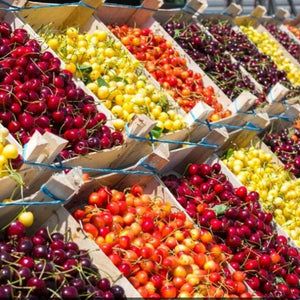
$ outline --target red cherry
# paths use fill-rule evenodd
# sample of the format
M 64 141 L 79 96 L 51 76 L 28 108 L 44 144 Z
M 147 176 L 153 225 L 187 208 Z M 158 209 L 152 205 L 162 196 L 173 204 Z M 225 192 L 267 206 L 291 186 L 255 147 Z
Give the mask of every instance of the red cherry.
M 299 282 L 299 279 L 297 275 L 293 273 L 289 273 L 291 274 L 287 274 L 285 278 L 285 280 L 289 285 L 294 287 L 298 286 Z
M 121 263 L 118 268 L 121 273 L 126 277 L 130 277 L 129 276 L 131 272 L 131 266 L 127 263 Z
M 243 199 L 247 196 L 247 191 L 246 187 L 242 186 L 237 189 L 235 194 L 240 198 Z
M 142 223 L 142 230 L 145 232 L 152 233 L 154 230 L 155 226 L 153 220 L 149 218 L 145 218 Z

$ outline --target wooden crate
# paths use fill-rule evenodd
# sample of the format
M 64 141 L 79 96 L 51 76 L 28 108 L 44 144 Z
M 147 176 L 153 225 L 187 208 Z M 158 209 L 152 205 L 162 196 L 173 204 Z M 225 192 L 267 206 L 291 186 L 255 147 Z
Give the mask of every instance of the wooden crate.
M 25 161 L 18 171 L 18 175 L 13 174 L 0 178 L 0 201 L 9 198 L 13 195 L 13 200 L 21 196 L 27 196 L 36 191 L 36 183 L 43 184 L 51 176 L 51 172 L 47 171 L 40 173 L 40 170 L 37 164 L 51 164 L 59 153 L 66 145 L 67 141 L 51 133 L 47 132 L 42 135 L 38 132 L 35 132 L 31 139 L 26 145 L 26 147 L 22 147 L 14 138 L 10 133 L 6 139 L 7 142 L 16 146 L 18 150 L 19 155 L 21 155 Z M 19 180 L 23 183 L 21 188 L 18 182 Z M 1 125 L 0 123 L 0 128 L 5 128 Z M 17 181 L 16 176 L 20 176 Z
M 275 102 L 273 101 L 278 102 L 285 98 L 286 95 L 288 94 L 289 90 L 279 83 L 276 83 L 272 88 L 266 98 L 267 102 L 268 103 Z M 198 16 L 198 19 L 201 23 L 201 20 L 206 20 L 210 19 L 214 20 L 214 19 L 227 21 L 235 32 L 244 34 L 234 21 L 234 20 L 233 16 L 228 15 L 224 14 L 223 15 L 213 14 L 202 14 Z M 268 112 L 269 109 L 267 104 L 261 112 Z M 248 41 L 253 44 L 250 40 Z M 262 86 L 259 83 L 260 87 Z
M 276 83 L 270 92 L 267 96 L 267 103 L 263 109 L 256 110 L 257 113 L 279 114 L 283 113 L 285 109 L 284 105 L 277 105 L 270 102 L 278 102 L 282 100 L 287 94 L 290 91 L 280 84 Z M 236 111 L 245 112 L 251 107 L 254 102 L 255 98 L 251 93 L 244 92 L 229 106 L 231 110 Z M 228 15 L 197 14 L 191 19 L 199 25 L 197 26 L 204 27 L 198 23 L 201 19 L 218 18 L 222 20 L 228 20 L 232 25 L 234 30 L 241 32 L 239 28 L 233 21 L 232 17 Z M 161 23 L 165 23 L 169 19 L 173 18 L 177 16 L 185 21 L 190 22 L 191 16 L 187 14 L 183 14 L 178 11 L 176 16 L 172 13 L 165 11 L 161 12 L 157 12 L 153 17 Z M 228 125 L 235 125 L 240 126 L 244 125 L 249 121 L 248 117 L 243 114 L 237 113 L 237 114 L 223 120 L 216 122 L 217 125 L 221 124 Z M 258 91 L 262 92 L 262 86 L 257 82 L 253 78 L 245 69 L 241 67 L 241 73 L 248 76 L 252 81 L 255 85 Z M 232 15 L 239 14 L 240 11 L 236 5 L 233 5 Z M 230 129 L 228 126 L 227 128 L 229 132 L 235 131 L 234 129 Z M 260 123 L 258 128 L 264 128 Z M 228 9 L 230 13 L 231 11 L 230 6 Z M 295 99 L 293 99 L 292 103 L 295 103 Z M 242 119 L 246 122 L 241 122 Z M 254 137 L 253 133 L 251 136 Z M 209 34 L 211 33 L 205 31 Z M 199 130 L 203 130 L 202 128 Z
M 2 177 L 0 180 L 0 201 L 10 197 L 14 194 L 13 200 L 18 197 L 30 195 L 38 189 L 40 185 L 47 181 L 47 180 L 51 175 L 53 171 L 47 170 L 41 171 L 38 164 L 52 164 L 59 152 L 66 146 L 67 141 L 56 136 L 50 133 L 46 133 L 42 136 L 40 133 L 36 132 L 27 144 L 25 148 L 18 144 L 19 154 L 22 155 L 25 161 L 18 171 L 21 180 L 23 183 L 22 189 L 20 186 L 14 175 Z
M 170 152 L 169 162 L 161 171 L 162 174 L 170 173 L 181 174 L 185 171 L 186 166 L 191 163 L 201 164 L 202 163 L 207 163 L 211 165 L 217 162 L 221 165 L 221 172 L 227 176 L 229 180 L 235 188 L 242 186 L 242 185 L 236 177 L 221 160 L 220 157 L 213 153 L 208 154 L 203 152 L 202 148 L 194 148 L 190 147 L 192 148 L 178 149 L 174 150 Z M 280 225 L 275 221 L 272 221 L 272 225 L 275 231 L 280 235 L 285 236 L 288 240 L 289 245 L 299 250 L 300 249 L 296 244 Z M 270 150 L 266 145 L 257 139 L 255 139 L 257 147 L 258 147 L 271 154 L 272 156 L 272 160 L 276 163 L 280 163 L 278 159 Z

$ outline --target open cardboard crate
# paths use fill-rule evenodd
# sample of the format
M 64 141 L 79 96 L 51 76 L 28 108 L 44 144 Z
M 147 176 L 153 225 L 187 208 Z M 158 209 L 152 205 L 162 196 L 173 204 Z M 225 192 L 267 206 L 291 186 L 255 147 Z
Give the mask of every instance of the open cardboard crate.
M 242 126 L 249 122 L 253 121 L 253 117 L 237 113 L 237 111 L 242 112 L 247 111 L 253 104 L 256 98 L 251 93 L 247 92 L 242 93 L 233 103 L 220 89 L 186 53 L 182 49 L 168 34 L 155 19 L 167 21 L 171 16 L 184 14 L 181 10 L 160 10 L 154 14 L 154 19 L 152 16 L 154 11 L 151 11 L 140 9 L 129 15 L 127 9 L 122 7 L 118 7 L 119 13 L 118 15 L 110 14 L 109 11 L 112 6 L 103 6 L 98 11 L 97 16 L 107 25 L 113 24 L 121 25 L 126 24 L 130 26 L 137 26 L 142 28 L 147 27 L 170 42 L 173 48 L 179 52 L 181 56 L 186 58 L 188 68 L 202 75 L 204 86 L 213 86 L 219 101 L 224 107 L 229 109 L 233 112 L 233 116 L 215 122 L 214 126 L 231 125 Z M 190 133 L 190 141 L 197 141 L 209 132 L 208 126 L 203 126 L 203 123 L 212 110 L 204 103 L 198 103 L 188 116 L 187 119 L 189 124 L 196 129 Z M 205 2 L 201 1 L 188 1 L 189 5 L 194 5 L 199 13 L 201 11 L 207 6 Z M 142 7 L 147 7 L 151 5 L 153 9 L 155 0 L 143 1 Z M 263 127 L 260 122 L 260 118 L 264 118 L 266 116 L 259 116 L 258 127 Z M 192 15 L 185 13 L 184 17 L 190 20 Z M 158 1 L 156 1 L 156 9 L 162 4 Z M 231 126 L 227 126 L 228 131 L 232 130 Z M 184 9 L 189 9 L 189 6 L 188 6 Z M 195 122 L 195 116 L 197 120 Z
M 273 105 L 273 102 L 280 102 L 288 96 L 289 99 L 289 102 L 294 103 L 297 101 L 297 97 L 289 97 L 288 94 L 289 90 L 279 83 L 276 83 L 272 88 L 266 98 L 267 102 L 262 109 L 256 110 L 259 112 L 265 112 L 273 115 L 274 110 L 274 106 L 276 106 L 276 110 L 277 114 L 284 112 L 283 106 L 279 109 L 279 105 Z M 221 14 L 223 15 L 215 14 L 206 14 L 204 13 L 196 16 L 200 23 L 203 20 L 216 20 L 227 21 L 235 32 L 244 34 L 239 27 L 234 21 L 239 18 L 244 18 L 242 17 L 237 17 L 238 13 L 239 12 L 231 14 Z M 259 16 L 264 12 L 259 11 L 260 14 L 256 13 L 255 9 L 252 14 Z M 251 20 L 251 19 L 256 20 L 252 17 L 246 17 Z M 250 43 L 254 44 L 253 43 L 248 39 Z
M 27 211 L 31 211 L 34 215 L 34 223 L 27 231 L 28 235 L 33 235 L 40 226 L 48 228 L 51 233 L 53 231 L 62 233 L 68 239 L 75 242 L 83 250 L 88 250 L 93 263 L 97 268 L 101 276 L 110 279 L 114 283 L 123 287 L 128 298 L 139 298 L 140 296 L 127 280 L 92 240 L 85 234 L 80 226 L 75 220 L 61 204 L 48 205 L 43 205 L 43 202 L 53 201 L 53 199 L 39 190 L 38 192 L 25 199 L 21 199 Z M 52 177 L 45 185 L 50 193 L 57 198 L 68 201 L 78 190 L 82 183 L 80 170 L 74 170 L 66 175 L 60 174 Z M 1 213 L 0 228 L 4 227 L 20 213 L 21 207 L 15 205 L 0 207 Z M 30 202 L 40 202 L 40 205 L 30 205 Z
M 6 138 L 6 142 L 14 145 L 17 147 L 19 155 L 21 155 L 25 161 L 19 169 L 8 175 L 0 178 L 0 201 L 11 198 L 15 200 L 16 198 L 30 195 L 36 191 L 38 186 L 44 183 L 51 176 L 52 172 L 48 170 L 41 171 L 37 164 L 52 164 L 59 152 L 66 146 L 67 141 L 51 133 L 46 133 L 42 135 L 36 131 L 29 142 L 23 147 L 9 134 Z M 0 125 L 0 130 L 4 126 Z
M 290 39 L 294 41 L 295 43 L 300 44 L 300 40 L 298 40 L 294 34 L 288 30 L 286 26 L 283 24 L 281 19 L 269 17 L 270 16 L 260 16 L 262 17 L 258 18 L 259 22 L 264 26 L 270 24 L 277 26 L 279 30 L 280 30 L 288 35 Z
M 169 162 L 159 173 L 163 175 L 168 174 L 183 174 L 186 170 L 186 166 L 189 164 L 198 164 L 207 163 L 212 166 L 215 163 L 219 163 L 221 166 L 221 172 L 227 176 L 228 180 L 232 183 L 234 187 L 238 187 L 242 186 L 233 173 L 224 165 L 219 156 L 215 154 L 207 154 L 202 152 L 204 151 L 200 148 L 186 148 L 182 149 L 171 150 L 169 158 Z M 291 238 L 287 234 L 282 227 L 277 224 L 275 220 L 271 224 L 275 232 L 286 237 L 290 246 L 294 247 L 299 250 L 299 248 Z M 260 147 L 268 152 L 270 151 L 267 146 L 261 144 Z M 273 157 L 275 163 L 277 162 L 277 158 Z
M 24 19 L 28 23 L 34 28 L 32 29 L 38 30 L 42 26 L 50 23 L 53 21 L 52 16 L 48 14 L 44 11 L 39 9 L 33 10 L 25 11 L 21 11 L 20 14 Z M 116 41 L 118 40 L 99 19 L 92 15 L 93 11 L 91 11 L 88 19 L 84 22 L 80 22 L 80 27 L 79 28 L 81 32 L 92 32 L 97 29 L 106 31 L 112 39 Z M 191 133 L 193 129 L 186 119 L 186 127 L 180 130 L 173 132 L 166 133 L 162 135 L 161 139 L 175 141 L 179 141 L 190 140 Z M 145 75 L 150 83 L 153 85 L 156 90 L 161 90 L 161 88 L 157 81 L 143 68 L 139 67 L 136 71 L 137 73 Z M 165 93 L 166 98 L 167 97 L 169 105 L 173 109 L 180 115 L 185 119 L 187 115 L 167 93 Z M 72 18 L 65 22 L 53 23 L 54 28 L 64 28 L 67 26 L 78 25 L 77 20 L 73 20 Z M 122 44 L 122 49 L 124 49 L 129 59 L 136 60 L 126 48 Z M 36 14 L 38 10 L 40 17 L 36 19 L 32 14 L 32 11 Z M 115 119 L 116 118 L 109 112 L 111 119 Z M 172 147 L 176 148 L 178 145 L 173 144 Z M 53 12 L 58 8 L 52 8 Z M 95 99 L 98 98 L 94 95 Z M 194 141 L 198 142 L 198 140 L 194 140 Z M 89 92 L 90 94 L 93 92 Z
M 134 118 L 128 125 L 129 134 L 124 131 L 124 144 L 120 146 L 116 146 L 110 149 L 106 149 L 90 153 L 84 156 L 79 156 L 63 161 L 63 165 L 66 167 L 75 167 L 79 165 L 86 168 L 100 169 L 103 168 L 122 168 L 133 164 L 147 154 L 151 153 L 151 145 L 147 142 L 134 139 L 128 135 L 144 137 L 152 130 L 156 123 L 143 115 L 141 115 Z M 31 37 L 36 39 L 41 43 L 42 51 L 50 51 L 55 55 L 56 55 L 43 41 L 34 31 L 33 29 L 14 13 L 6 12 L 2 19 L 12 25 L 12 29 L 23 28 L 27 30 Z M 45 134 L 51 142 L 51 146 L 48 146 L 47 151 L 49 152 L 44 159 L 40 159 L 37 163 L 50 164 L 55 160 L 56 156 L 63 148 L 66 144 L 66 141 L 52 134 Z M 102 112 L 106 115 L 108 120 L 107 125 L 112 128 L 111 121 L 115 118 L 111 113 L 104 105 L 100 103 L 97 106 L 98 111 Z M 83 89 L 85 93 L 95 98 L 95 95 L 79 80 L 75 78 L 75 82 L 77 86 Z M 51 169 L 46 169 L 42 172 L 51 174 Z M 40 180 L 42 178 L 35 172 L 36 178 L 38 175 Z M 26 159 L 33 161 L 32 157 Z M 65 65 L 62 61 L 62 67 Z M 59 146 L 56 151 L 54 147 L 58 147 Z M 42 143 L 42 139 L 38 142 Z
M 209 107 L 202 103 L 200 103 L 193 111 L 193 116 L 189 113 L 186 119 L 189 126 L 185 129 L 172 133 L 168 133 L 162 136 L 162 140 L 169 140 L 182 141 L 187 139 L 193 142 L 197 142 L 209 132 L 208 126 L 203 126 L 203 123 L 210 113 L 211 111 Z M 250 93 L 243 94 L 236 100 L 236 104 L 232 104 L 231 102 L 206 75 L 202 73 L 208 81 L 208 85 L 213 85 L 218 94 L 222 94 L 221 98 L 225 107 L 230 106 L 231 110 L 236 111 L 236 107 L 238 107 L 240 111 L 247 110 L 251 105 L 255 99 Z M 130 9 L 128 12 L 127 8 L 118 7 L 118 11 L 124 11 L 124 19 L 128 18 L 132 21 L 137 22 L 145 22 L 149 16 L 149 11 L 145 11 L 137 9 Z M 235 115 L 224 120 L 215 123 L 219 126 L 230 124 L 234 124 L 237 126 L 243 125 L 253 118 L 244 115 L 234 114 Z M 95 29 L 108 30 L 104 24 L 100 20 L 93 16 L 91 16 L 87 22 L 81 27 L 83 31 L 88 32 Z M 32 26 L 37 29 L 40 26 L 45 23 L 45 18 L 34 20 L 28 14 L 22 16 L 25 16 L 27 21 L 32 22 Z M 101 7 L 98 12 L 99 16 L 105 15 L 109 20 L 107 24 L 111 22 L 115 15 L 107 13 L 107 9 L 111 9 L 113 7 L 109 6 L 107 7 Z M 145 7 L 149 7 L 153 8 L 160 4 L 156 1 L 145 1 Z M 157 22 L 155 25 L 162 29 L 162 34 L 172 41 L 166 32 L 165 33 Z M 193 64 L 194 67 L 199 67 L 189 59 L 189 63 Z M 172 148 L 176 148 L 176 145 L 172 145 Z M 157 81 L 155 84 L 158 89 Z M 199 127 L 198 120 L 201 122 Z M 118 20 L 120 15 L 118 14 Z
M 64 207 L 71 213 L 80 207 L 82 208 L 87 202 L 89 194 L 95 191 L 102 186 L 107 186 L 113 189 L 123 190 L 130 187 L 135 184 L 142 185 L 144 193 L 149 195 L 153 198 L 158 197 L 172 204 L 172 211 L 183 211 L 186 215 L 187 219 L 194 223 L 193 219 L 186 213 L 184 209 L 176 200 L 168 188 L 166 188 L 160 178 L 155 175 L 122 174 L 121 174 L 110 174 L 95 178 L 83 184 L 78 191 Z M 173 171 L 174 164 L 181 164 L 182 168 L 186 166 L 185 163 L 191 155 L 196 155 L 198 161 L 203 162 L 209 160 L 209 157 L 213 154 L 213 150 L 208 150 L 204 147 L 197 147 L 193 146 L 180 149 L 176 149 L 169 152 L 166 148 L 164 153 L 164 151 L 153 153 L 146 159 L 147 164 L 153 165 L 158 172 Z M 128 169 L 134 171 L 143 170 L 143 167 L 138 164 Z M 245 283 L 248 291 L 253 295 L 255 295 L 254 291 Z M 228 267 L 232 273 L 234 270 L 224 261 L 224 267 Z M 177 153 L 180 153 L 180 159 L 178 160 Z M 195 223 L 194 227 L 198 227 Z M 215 134 L 218 135 L 217 131 Z
M 243 185 L 229 168 L 224 164 L 220 158 L 230 148 L 237 149 L 242 148 L 246 148 L 252 146 L 256 147 L 257 149 L 261 149 L 268 153 L 272 156 L 272 163 L 283 167 L 282 162 L 278 158 L 265 143 L 256 136 L 252 140 L 244 139 L 243 133 L 241 133 L 241 137 L 236 136 L 236 141 L 240 141 L 240 143 L 236 142 L 226 143 L 218 149 L 217 153 L 213 154 L 211 158 L 210 163 L 216 162 L 220 163 L 221 167 L 223 173 L 227 176 L 234 187 L 239 187 Z M 300 250 L 300 248 L 281 226 L 273 218 L 272 225 L 277 233 L 286 237 L 290 245 Z M 273 119 L 271 125 L 268 125 L 277 129 L 282 128 L 281 126 L 288 126 L 289 122 L 281 121 L 283 120 Z M 291 178 L 296 178 L 292 175 L 291 173 Z M 230 139 L 227 140 L 230 141 Z
M 245 25 L 248 26 L 253 26 L 254 29 L 260 33 L 264 33 L 265 32 L 271 39 L 275 41 L 279 48 L 284 54 L 285 57 L 293 64 L 299 69 L 300 69 L 300 63 L 278 42 L 275 39 L 267 30 L 264 26 L 260 24 L 258 20 L 252 17 L 245 16 L 242 16 L 234 18 L 234 22 L 239 26 Z
M 168 11 L 164 10 L 160 10 L 154 14 L 153 18 L 158 22 L 161 24 L 165 24 L 167 22 L 172 19 L 177 19 L 185 22 L 189 24 L 191 23 L 195 23 L 201 30 L 214 39 L 214 38 L 199 21 L 199 17 L 203 15 L 199 13 L 203 13 L 206 7 L 202 7 L 201 10 L 199 8 L 198 12 L 193 15 L 190 14 L 185 12 L 179 11 L 172 13 L 172 14 Z M 255 88 L 258 92 L 262 92 L 262 87 L 246 70 L 242 67 L 240 67 L 240 72 L 242 76 L 248 76 L 252 83 L 254 83 Z M 254 101 L 253 99 L 252 102 L 248 100 L 247 104 L 249 105 L 247 109 L 253 105 Z M 235 3 L 228 8 L 229 11 L 234 8 L 236 7 Z M 235 59 L 229 54 L 230 55 L 233 62 L 235 62 Z M 197 64 L 194 64 L 198 67 L 196 68 L 199 69 L 203 72 Z M 162 28 L 161 25 L 160 28 Z

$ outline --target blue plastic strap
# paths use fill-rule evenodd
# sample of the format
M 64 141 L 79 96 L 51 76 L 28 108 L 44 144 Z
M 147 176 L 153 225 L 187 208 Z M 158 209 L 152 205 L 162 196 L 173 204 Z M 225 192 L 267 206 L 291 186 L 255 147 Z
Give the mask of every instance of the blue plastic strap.
M 184 8 L 180 8 L 181 11 L 188 14 L 193 15 L 193 13 L 192 13 L 186 9 Z
M 155 145 L 153 139 L 153 134 L 150 132 L 149 134 L 151 143 L 152 151 L 156 150 L 155 149 Z
M 293 121 L 295 118 L 282 115 L 269 115 L 271 114 L 267 115 L 272 118 L 276 118 L 281 119 L 285 121 Z
M 89 172 L 110 173 L 130 174 L 145 175 L 154 175 L 154 173 L 152 172 L 137 171 L 129 170 L 109 169 L 99 168 L 83 168 L 85 167 L 81 168 L 83 172 Z M 61 161 L 58 165 L 53 164 L 53 165 L 41 163 L 34 162 L 30 162 L 25 159 L 26 155 L 27 145 L 26 143 L 23 148 L 23 163 L 25 164 L 43 168 L 49 168 L 55 170 L 70 170 L 74 169 L 74 167 L 66 166 L 65 167 Z
M 110 3 L 103 3 L 104 4 L 101 6 L 113 7 L 111 6 L 115 7 L 130 8 L 135 9 L 139 9 L 151 11 L 155 12 L 159 10 L 157 9 L 146 7 L 139 5 L 137 6 L 125 4 L 113 3 L 114 4 Z
M 56 157 L 56 158 L 61 169 L 63 168 L 62 158 L 60 154 L 59 153 Z
M 1 3 L 9 7 L 10 8 L 6 8 L 0 7 L 0 10 L 9 11 L 17 11 L 34 9 L 47 8 L 55 7 L 72 6 L 76 5 L 77 6 L 79 5 L 85 7 L 95 10 L 97 10 L 98 9 L 94 7 L 81 1 L 77 2 L 70 3 L 52 4 L 42 5 L 38 5 L 30 7 L 18 7 L 10 4 L 3 0 L 0 0 L 0 4 Z
M 128 137 L 139 140 L 143 141 L 147 141 L 163 143 L 174 144 L 179 145 L 198 146 L 202 146 L 214 149 L 220 148 L 218 147 L 220 146 L 211 144 L 205 143 L 207 144 L 201 143 L 202 142 L 197 143 L 182 141 L 176 141 L 160 139 L 153 139 L 155 138 L 149 139 L 144 137 L 136 136 L 131 134 L 128 127 L 128 123 L 125 124 L 125 129 Z
M 252 106 L 249 110 L 251 111 L 245 111 L 247 112 L 243 111 L 240 111 L 238 107 L 237 98 L 233 100 L 234 105 L 237 112 L 238 113 L 247 114 L 251 115 L 250 114 L 256 115 L 256 113 L 253 108 Z
M 195 12 L 199 12 L 197 10 L 187 3 L 185 4 L 187 5 L 183 6 Z
M 191 115 L 195 121 L 196 122 L 200 124 L 208 126 L 208 127 L 211 132 L 211 128 L 214 127 L 219 128 L 224 127 L 230 129 L 243 129 L 253 131 L 258 131 L 258 132 L 262 131 L 262 129 L 251 124 L 251 126 L 246 125 L 244 126 L 240 126 L 225 124 L 217 124 L 211 123 L 207 120 L 205 120 L 205 122 L 200 120 L 196 118 L 195 117 L 192 111 L 191 110 Z
M 223 15 L 231 16 L 226 10 L 221 13 Z
M 48 188 L 43 184 L 40 188 L 41 191 L 47 196 L 55 201 L 59 201 L 57 202 L 62 203 L 66 201 L 64 200 L 62 200 L 58 198 L 48 190 Z
M 193 112 L 193 110 L 192 110 L 188 113 L 190 113 L 192 117 L 195 122 L 200 124 L 207 125 L 210 132 L 211 130 L 212 132 L 212 129 L 209 122 L 208 123 L 207 119 L 205 123 L 201 120 L 198 119 Z
M 286 102 L 286 98 L 284 98 L 283 97 L 282 102 L 284 105 L 287 110 L 289 107 L 289 106 Z
M 57 201 L 57 200 L 53 201 L 37 202 L 26 202 L 24 201 L 16 202 L 0 203 L 0 207 L 11 206 L 29 206 L 46 205 L 57 205 L 62 203 L 61 200 Z
M 123 170 L 117 169 L 102 169 L 86 168 L 82 168 L 82 171 L 87 172 L 91 172 L 108 173 L 112 173 L 125 174 L 142 175 L 156 175 L 152 172 L 138 171 Z
M 269 92 L 269 96 L 271 100 L 271 104 L 272 103 L 275 101 L 273 91 L 273 90 L 272 88 Z
M 224 127 L 230 129 L 242 129 L 252 131 L 258 131 L 258 132 L 262 131 L 262 129 L 257 127 L 250 123 L 248 123 L 244 126 L 239 126 L 226 124 L 222 125 L 224 124 L 211 124 L 212 127 L 218 127 L 216 128 Z
M 146 156 L 141 159 L 140 160 L 137 164 L 138 164 L 142 166 L 147 169 L 156 174 L 158 173 L 158 170 L 147 163 L 145 161 L 147 158 L 147 156 Z
M 21 201 L 17 202 L 0 203 L 0 207 L 11 206 L 28 206 L 47 205 L 55 205 L 62 204 L 68 200 L 62 200 L 58 198 L 54 195 L 47 189 L 45 185 L 42 185 L 40 189 L 42 192 L 50 198 L 54 200 L 52 201 L 34 202 Z

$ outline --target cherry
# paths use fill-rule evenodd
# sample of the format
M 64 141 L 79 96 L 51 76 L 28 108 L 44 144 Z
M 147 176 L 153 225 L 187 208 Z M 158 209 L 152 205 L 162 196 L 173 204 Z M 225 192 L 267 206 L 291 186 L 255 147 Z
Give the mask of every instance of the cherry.
M 33 243 L 30 238 L 22 238 L 24 239 L 20 239 L 17 246 L 17 250 L 20 252 L 22 252 L 26 254 L 32 253 L 31 252 L 32 250 L 34 245 L 33 244 Z
M 29 114 L 27 113 L 23 113 L 19 115 L 18 120 L 19 121 L 22 128 L 27 131 L 31 130 L 34 126 L 35 125 L 35 121 L 33 117 Z
M 35 265 L 34 272 L 39 275 L 39 274 L 44 273 L 42 274 L 46 273 L 51 274 L 53 273 L 53 267 L 51 263 L 47 262 L 40 262 Z
M 33 269 L 35 265 L 34 259 L 28 256 L 24 256 L 19 260 L 19 264 L 24 267 L 28 267 L 29 269 L 33 270 Z
M 107 278 L 103 278 L 99 280 L 97 284 L 97 287 L 103 291 L 105 292 L 110 290 L 111 288 L 111 286 L 109 280 Z
M 35 235 L 32 237 L 32 241 L 34 245 L 41 245 L 46 243 L 45 237 L 44 239 L 41 235 Z
M 76 144 L 74 149 L 75 153 L 76 153 L 80 155 L 84 155 L 88 153 L 88 147 L 89 145 L 87 141 L 80 141 L 77 143 Z
M 78 292 L 76 288 L 77 287 L 71 286 L 65 286 L 67 287 L 62 287 L 62 288 L 60 293 L 62 298 L 65 299 L 80 299 L 79 296 Z
M 113 144 L 116 146 L 122 145 L 124 142 L 124 138 L 122 133 L 117 131 L 116 131 L 112 133 L 112 136 Z
M 6 231 L 7 237 L 13 239 L 19 239 L 25 236 L 25 226 L 20 222 L 16 220 L 17 221 L 13 221 L 9 226 Z
M 295 287 L 299 285 L 299 279 L 297 275 L 292 273 L 288 274 L 287 274 L 285 278 L 285 279 L 288 285 L 289 284 L 291 286 Z
M 5 126 L 9 126 L 10 123 L 14 122 L 16 122 L 11 125 L 10 124 L 12 131 L 10 132 L 15 132 L 19 130 L 20 127 L 18 122 L 14 121 L 12 121 L 12 117 L 13 117 L 12 113 L 9 111 L 1 111 L 0 114 L 0 119 Z M 16 126 L 13 126 L 14 125 Z
M 142 229 L 145 233 L 146 232 L 152 233 L 154 230 L 154 224 L 152 220 L 153 219 L 147 218 L 145 218 L 142 223 Z
M 262 268 L 269 268 L 271 265 L 272 261 L 269 255 L 266 254 L 262 255 L 259 259 L 259 263 Z
M 11 299 L 11 297 L 13 293 L 12 294 L 12 289 L 10 285 L 4 285 L 0 286 L 0 298 L 3 299 Z M 1 46 L 0 48 L 0 54 L 1 52 Z
M 121 273 L 126 277 L 128 277 L 129 276 L 131 272 L 131 268 L 129 264 L 127 263 L 121 263 L 118 268 Z
M 36 245 L 35 247 L 34 245 L 33 252 L 33 256 L 36 258 L 46 258 L 48 254 L 48 250 L 46 245 Z
M 34 292 L 38 294 L 41 294 L 45 292 L 46 290 L 46 286 L 45 281 L 39 278 L 35 277 L 31 277 L 27 282 L 27 286 L 30 287 L 34 287 Z
M 62 249 L 54 249 L 54 250 L 50 252 L 50 257 L 53 261 L 56 264 L 61 265 L 65 262 L 66 258 L 66 254 L 64 250 Z
M 12 279 L 12 273 L 13 273 L 10 267 L 8 266 L 3 266 L 0 270 L 0 282 L 3 283 L 7 282 L 7 281 Z

